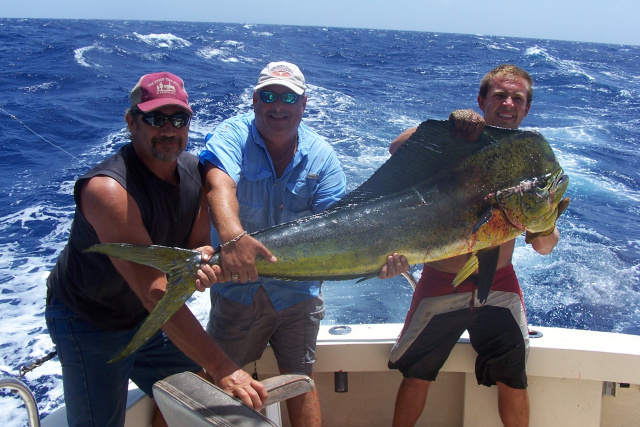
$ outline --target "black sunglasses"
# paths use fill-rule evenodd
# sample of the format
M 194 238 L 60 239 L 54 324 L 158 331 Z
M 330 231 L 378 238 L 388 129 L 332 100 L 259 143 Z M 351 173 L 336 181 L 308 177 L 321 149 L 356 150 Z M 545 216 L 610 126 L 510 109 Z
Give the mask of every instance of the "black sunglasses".
M 270 91 L 260 91 L 259 94 L 261 100 L 266 103 L 274 103 L 279 97 L 282 102 L 286 104 L 296 104 L 299 100 L 301 95 L 296 94 L 291 92 L 280 95 Z
M 191 115 L 187 113 L 178 113 L 171 116 L 166 115 L 160 112 L 155 111 L 146 113 L 138 110 L 133 113 L 138 114 L 142 116 L 142 120 L 149 125 L 155 128 L 160 128 L 164 126 L 169 120 L 175 128 L 180 128 L 189 124 L 191 117 Z

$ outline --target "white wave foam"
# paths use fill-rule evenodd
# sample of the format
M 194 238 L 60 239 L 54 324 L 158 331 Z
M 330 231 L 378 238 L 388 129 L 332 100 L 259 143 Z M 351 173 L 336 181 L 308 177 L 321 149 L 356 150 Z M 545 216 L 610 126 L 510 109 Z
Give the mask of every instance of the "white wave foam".
M 527 306 L 530 310 L 545 313 L 556 307 L 562 306 L 566 307 L 575 304 L 591 304 L 596 300 L 598 306 L 614 306 L 627 307 L 640 305 L 640 294 L 637 288 L 640 272 L 637 266 L 629 266 L 622 262 L 617 252 L 619 248 L 611 247 L 611 242 L 595 230 L 573 225 L 563 220 L 559 225 L 562 238 L 550 256 L 542 256 L 535 254 L 531 248 L 519 244 L 514 254 L 514 264 L 523 287 Z M 542 285 L 548 280 L 552 285 Z
M 133 34 L 140 40 L 149 45 L 160 48 L 176 49 L 184 47 L 189 47 L 192 43 L 182 38 L 173 35 L 169 33 L 161 34 L 149 34 L 145 35 L 134 32 Z
M 53 81 L 55 82 L 46 82 L 41 84 L 30 86 L 20 88 L 20 90 L 22 90 L 31 93 L 58 89 L 60 88 L 60 84 L 61 83 Z
M 539 58 L 553 65 L 562 72 L 572 76 L 584 76 L 590 81 L 594 81 L 597 79 L 585 71 L 583 66 L 580 66 L 585 62 L 573 60 L 564 60 L 555 57 L 544 48 L 538 46 L 534 46 L 526 49 L 525 55 L 534 59 Z
M 97 43 L 94 43 L 93 45 L 75 49 L 74 52 L 74 58 L 78 64 L 84 67 L 91 68 L 101 68 L 100 64 L 91 62 L 86 58 L 86 54 L 93 50 L 104 51 L 110 51 L 110 49 L 107 49 L 101 46 Z
M 252 31 L 252 34 L 256 36 L 260 36 L 269 37 L 273 36 L 273 33 L 266 31 L 259 32 L 255 31 Z
M 520 48 L 513 46 L 507 42 L 503 40 L 499 41 L 501 42 L 496 42 L 492 40 L 485 45 L 488 49 L 492 50 L 503 51 L 520 51 Z
M 17 376 L 20 366 L 27 366 L 48 354 L 54 347 L 48 334 L 43 314 L 46 294 L 46 279 L 62 247 L 60 243 L 66 241 L 73 214 L 73 206 L 61 207 L 33 205 L 0 218 L 0 231 L 3 237 L 0 241 L 0 293 L 3 297 L 2 309 L 0 313 L 0 322 L 3 326 L 0 330 L 0 342 L 2 346 L 12 350 L 3 353 L 3 363 L 0 369 L 3 375 Z M 41 391 L 46 394 L 47 398 L 39 401 L 40 414 L 45 414 L 59 406 L 62 402 L 61 368 L 57 360 L 50 360 L 26 375 L 24 380 L 34 393 Z M 5 425 L 24 425 L 26 415 L 20 401 L 8 402 L 3 400 L 0 421 Z M 50 231 L 42 239 L 30 236 L 31 230 L 41 229 L 46 225 Z M 20 236 L 20 243 L 13 241 L 14 236 L 21 231 L 25 232 Z M 65 186 L 61 191 L 66 192 L 69 188 Z
M 233 40 L 227 40 L 223 41 L 214 41 L 211 46 L 204 47 L 197 50 L 196 55 L 205 59 L 216 59 L 228 63 L 252 63 L 255 61 L 250 58 L 238 55 L 238 52 L 242 52 L 244 49 L 244 44 L 241 42 Z
M 211 47 L 207 48 L 199 49 L 195 54 L 205 59 L 217 59 L 223 62 L 240 62 L 240 60 L 234 56 L 232 52 L 223 49 Z

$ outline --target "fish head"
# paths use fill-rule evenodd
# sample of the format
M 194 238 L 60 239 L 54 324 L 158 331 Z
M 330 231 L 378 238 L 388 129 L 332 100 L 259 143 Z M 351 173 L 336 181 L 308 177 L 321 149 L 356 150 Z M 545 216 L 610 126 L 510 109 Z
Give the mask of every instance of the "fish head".
M 559 208 L 562 209 L 567 206 L 561 203 L 569 182 L 569 177 L 563 173 L 562 168 L 558 168 L 550 173 L 523 181 L 517 186 L 496 192 L 496 199 L 504 215 L 513 226 L 521 230 L 536 233 L 544 232 L 553 228 L 556 220 L 560 213 Z

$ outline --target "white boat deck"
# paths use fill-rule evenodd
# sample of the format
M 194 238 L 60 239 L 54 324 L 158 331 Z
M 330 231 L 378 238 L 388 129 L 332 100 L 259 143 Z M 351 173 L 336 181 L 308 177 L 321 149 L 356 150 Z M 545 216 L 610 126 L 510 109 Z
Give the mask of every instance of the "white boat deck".
M 531 404 L 531 426 L 569 426 L 584 427 L 635 426 L 640 424 L 640 336 L 554 328 L 534 327 L 530 329 L 543 333 L 541 338 L 532 338 L 528 362 L 529 392 Z M 389 352 L 401 328 L 401 324 L 381 325 L 349 325 L 351 332 L 343 335 L 331 335 L 329 326 L 322 327 L 318 338 L 317 359 L 314 369 L 314 378 L 320 391 L 324 426 L 391 426 L 395 396 L 402 374 L 387 368 Z M 501 425 L 497 411 L 497 389 L 477 385 L 474 372 L 475 352 L 464 335 L 456 346 L 437 379 L 431 386 L 427 404 L 418 425 L 431 426 L 494 426 Z M 255 364 L 260 377 L 275 375 L 277 370 L 272 353 L 268 349 L 262 360 Z M 348 392 L 336 393 L 334 385 L 334 372 L 348 372 Z M 616 396 L 602 396 L 605 388 Z M 288 425 L 286 413 L 283 409 L 283 425 Z M 252 364 L 244 368 L 252 372 L 254 368 Z
M 543 335 L 539 338 L 532 338 L 528 362 L 529 393 L 531 406 L 531 427 L 619 427 L 640 426 L 640 336 L 554 328 L 530 327 Z M 346 426 L 386 427 L 391 425 L 395 398 L 402 374 L 387 368 L 390 349 L 401 329 L 402 324 L 379 324 L 374 325 L 349 325 L 350 332 L 342 335 L 331 335 L 329 326 L 321 327 L 318 339 L 314 379 L 319 390 L 324 425 L 329 427 Z M 417 425 L 433 427 L 492 427 L 501 425 L 497 410 L 497 389 L 477 385 L 474 372 L 475 352 L 464 335 L 430 388 L 426 407 Z M 130 392 L 130 400 L 135 403 L 128 411 L 125 427 L 149 426 L 152 402 L 137 389 Z M 261 360 L 244 368 L 250 373 L 256 371 L 261 379 L 279 374 L 272 351 L 267 349 Z M 273 405 L 267 411 L 268 417 L 284 426 L 290 426 L 286 410 Z M 43 427 L 65 427 L 64 410 L 52 414 L 43 421 Z M 347 392 L 336 391 L 335 372 L 348 373 Z M 333 327 L 343 332 L 346 327 Z

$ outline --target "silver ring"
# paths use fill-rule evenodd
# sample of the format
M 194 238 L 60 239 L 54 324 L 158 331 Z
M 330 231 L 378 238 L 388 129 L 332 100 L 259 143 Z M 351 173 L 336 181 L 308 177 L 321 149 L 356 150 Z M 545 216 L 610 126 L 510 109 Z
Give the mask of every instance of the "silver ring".
M 239 279 L 239 275 L 235 274 L 233 274 L 232 273 L 231 278 L 234 281 L 238 281 Z

